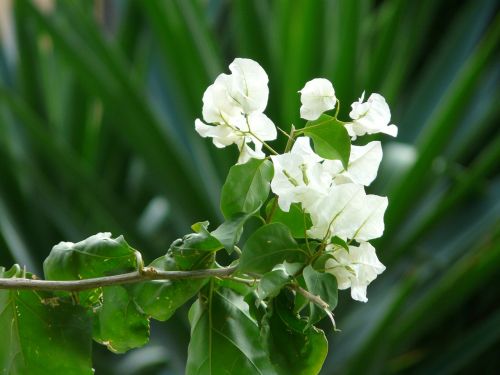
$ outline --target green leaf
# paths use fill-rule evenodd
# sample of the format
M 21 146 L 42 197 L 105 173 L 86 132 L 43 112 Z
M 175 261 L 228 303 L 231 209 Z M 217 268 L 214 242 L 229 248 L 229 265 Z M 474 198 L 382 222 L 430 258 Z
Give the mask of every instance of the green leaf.
M 140 309 L 132 297 L 129 293 L 128 289 L 122 286 L 113 286 L 111 287 L 104 287 L 102 297 L 103 302 L 100 308 L 97 309 L 93 324 L 93 338 L 98 342 L 107 346 L 108 349 L 116 353 L 122 353 L 134 348 L 140 347 L 146 344 L 149 339 L 149 319 Z
M 0 374 L 18 375 L 31 374 L 36 375 L 57 374 L 88 375 L 93 374 L 91 359 L 91 326 L 90 321 L 84 309 L 80 306 L 74 305 L 49 293 L 19 290 L 0 290 L 0 331 L 2 335 L 0 342 Z M 0 266 L 0 278 L 23 277 L 19 266 L 14 266 L 8 272 Z M 25 277 L 32 277 L 28 273 Z
M 335 237 L 332 237 L 330 243 L 341 247 L 347 251 L 348 252 L 349 252 L 349 248 L 346 241 L 342 239 L 337 236 L 333 236 Z
M 266 374 L 274 374 L 275 371 L 260 341 L 260 332 L 256 321 L 250 316 L 248 304 L 238 295 L 229 289 L 222 288 L 215 290 L 211 287 L 206 294 L 195 302 L 188 313 L 191 326 L 191 338 L 188 350 L 188 355 L 186 375 L 208 375 L 231 374 L 235 373 L 243 375 Z
M 54 247 L 44 262 L 44 272 L 46 279 L 53 280 L 76 280 L 89 278 L 123 273 L 132 271 L 138 268 L 136 255 L 136 251 L 129 246 L 122 236 L 112 239 L 110 233 L 99 233 L 77 243 L 65 242 L 60 243 Z
M 210 254 L 222 248 L 223 246 L 219 240 L 208 231 L 208 221 L 200 223 L 196 223 L 192 227 L 195 232 L 184 236 L 184 237 L 173 242 L 170 248 L 171 253 L 174 258 L 176 263 L 180 270 L 191 270 L 195 264 L 206 259 L 211 258 Z
M 347 169 L 349 160 L 351 143 L 350 138 L 346 129 L 343 124 L 333 117 L 324 114 L 316 120 L 307 122 L 306 126 L 303 130 L 304 134 L 308 136 L 313 140 L 315 152 L 320 156 L 326 159 L 337 159 L 341 161 L 345 169 Z
M 273 311 L 265 323 L 264 338 L 267 342 L 271 360 L 275 367 L 278 374 L 289 375 L 309 375 L 318 374 L 325 360 L 328 350 L 328 342 L 323 331 L 313 326 L 307 328 L 307 322 L 289 309 L 283 301 L 282 295 L 274 300 Z
M 338 300 L 338 291 L 336 278 L 332 274 L 319 272 L 314 269 L 311 265 L 304 268 L 303 274 L 307 290 L 314 295 L 319 297 L 329 305 L 329 310 L 333 311 L 337 304 Z M 321 320 L 325 315 L 327 313 L 315 304 L 311 302 L 310 304 L 310 309 L 309 324 L 313 324 Z
M 294 238 L 305 238 L 305 233 L 312 225 L 311 219 L 309 214 L 305 213 L 301 207 L 301 205 L 297 203 L 293 203 L 290 207 L 289 212 L 285 212 L 281 210 L 279 206 L 276 206 L 274 213 L 271 219 L 271 222 L 279 222 L 285 224 L 290 230 Z M 269 203 L 266 208 L 268 216 L 274 204 L 276 198 L 273 198 Z
M 307 254 L 297 243 L 293 238 L 288 227 L 281 223 L 272 223 L 263 226 L 255 231 L 248 239 L 244 247 L 240 262 L 239 270 L 243 272 L 265 273 L 271 271 L 275 265 L 282 263 L 286 261 L 290 263 L 299 262 L 303 262 L 307 259 Z
M 283 287 L 291 281 L 292 277 L 291 275 L 287 273 L 284 266 L 273 270 L 263 275 L 259 282 L 256 292 L 260 301 L 269 298 L 276 297 L 280 292 Z
M 139 283 L 134 286 L 132 291 L 135 301 L 139 306 L 143 312 L 157 320 L 164 321 L 170 318 L 178 308 L 182 306 L 198 292 L 208 279 L 192 279 L 190 280 L 156 280 Z M 161 270 L 168 271 L 179 270 L 172 256 L 168 254 L 153 261 L 149 266 Z
M 250 213 L 260 208 L 268 196 L 270 188 L 270 182 L 273 176 L 273 167 L 270 161 L 263 159 L 251 159 L 249 162 L 231 167 L 225 183 L 223 186 L 221 194 L 221 209 L 226 219 L 238 213 Z
M 226 221 L 219 226 L 216 230 L 211 233 L 213 237 L 217 238 L 224 247 L 229 254 L 233 252 L 235 244 L 237 244 L 240 238 L 244 228 L 246 221 L 252 217 L 255 212 L 247 214 L 243 213 L 239 213 L 234 215 Z

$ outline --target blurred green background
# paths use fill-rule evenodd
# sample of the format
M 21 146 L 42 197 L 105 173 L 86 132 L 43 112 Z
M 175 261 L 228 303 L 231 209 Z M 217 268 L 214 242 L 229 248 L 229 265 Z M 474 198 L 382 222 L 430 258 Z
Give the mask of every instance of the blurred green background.
M 384 162 L 371 192 L 389 196 L 385 236 L 374 244 L 387 271 L 368 288 L 368 304 L 351 301 L 348 292 L 341 292 L 336 317 L 340 333 L 330 334 L 330 348 L 323 374 L 415 374 L 496 373 L 500 361 L 500 128 L 499 124 L 500 82 L 500 20 L 496 0 L 453 1 L 449 0 L 297 0 L 31 1 L 0 0 L 0 262 L 5 267 L 17 262 L 41 275 L 41 264 L 53 245 L 62 240 L 77 241 L 102 230 L 122 234 L 150 260 L 165 252 L 170 242 L 188 231 L 189 224 L 208 218 L 214 226 L 222 220 L 218 207 L 219 188 L 236 157 L 234 150 L 218 150 L 194 132 L 194 119 L 201 116 L 202 92 L 235 57 L 255 58 L 269 74 L 271 94 L 267 114 L 286 131 L 292 123 L 300 127 L 298 90 L 312 77 L 330 78 L 341 101 L 341 118 L 346 118 L 350 104 L 364 91 L 381 93 L 388 100 L 400 132 L 397 139 L 384 138 Z M 169 322 L 152 327 L 151 345 L 118 357 L 95 345 L 96 374 L 183 374 L 189 331 L 185 308 Z

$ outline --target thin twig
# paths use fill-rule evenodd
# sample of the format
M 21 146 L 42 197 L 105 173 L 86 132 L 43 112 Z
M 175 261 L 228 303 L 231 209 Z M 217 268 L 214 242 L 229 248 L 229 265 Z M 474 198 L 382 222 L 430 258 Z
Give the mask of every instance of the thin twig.
M 338 331 L 336 327 L 336 325 L 332 312 L 330 311 L 330 307 L 328 303 L 323 300 L 320 296 L 317 296 L 304 289 L 298 285 L 292 284 L 291 287 L 311 302 L 315 304 L 323 310 L 331 321 L 334 331 Z
M 0 289 L 21 289 L 55 291 L 81 291 L 106 286 L 134 283 L 145 281 L 158 280 L 168 280 L 193 279 L 217 276 L 226 276 L 230 275 L 236 271 L 237 265 L 224 268 L 183 271 L 166 271 L 158 270 L 152 267 L 146 267 L 141 270 L 123 274 L 103 277 L 78 280 L 65 281 L 45 280 L 18 278 L 0 278 Z
M 291 287 L 299 293 L 303 295 L 304 297 L 318 306 L 322 309 L 325 310 L 329 310 L 329 304 L 322 300 L 320 296 L 317 296 L 311 293 L 298 285 L 296 285 L 292 284 Z

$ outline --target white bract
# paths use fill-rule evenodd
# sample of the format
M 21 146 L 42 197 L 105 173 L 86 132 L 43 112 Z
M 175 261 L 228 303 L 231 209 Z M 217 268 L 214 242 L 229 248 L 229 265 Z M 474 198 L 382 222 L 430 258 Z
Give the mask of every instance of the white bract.
M 254 112 L 263 112 L 267 105 L 269 92 L 268 83 L 268 76 L 262 67 L 256 62 L 250 59 L 236 58 L 229 66 L 232 73 L 228 88 L 229 95 L 235 102 L 239 104 L 243 112 L 247 114 Z
M 352 110 L 349 115 L 353 121 L 352 123 L 346 124 L 346 129 L 354 141 L 359 136 L 367 134 L 384 133 L 394 137 L 397 136 L 398 130 L 397 125 L 389 124 L 391 116 L 389 107 L 384 98 L 379 94 L 375 93 L 371 94 L 367 101 L 363 102 L 365 93 L 363 93 L 359 100 L 351 105 Z
M 378 170 L 383 154 L 381 144 L 379 141 L 373 141 L 364 146 L 351 145 L 351 153 L 346 171 L 339 160 L 326 160 L 323 164 L 327 170 L 331 173 L 335 183 L 339 184 L 351 182 L 367 186 L 376 178 Z
M 275 155 L 271 156 L 274 167 L 274 176 L 271 182 L 271 189 L 278 197 L 278 204 L 283 211 L 288 212 L 292 203 L 301 203 L 306 206 L 315 200 L 321 195 L 326 193 L 331 182 L 331 178 L 320 163 L 323 159 L 314 152 L 310 145 L 310 138 L 306 137 L 299 137 L 295 142 L 290 152 L 280 155 Z
M 316 78 L 306 83 L 303 89 L 299 91 L 301 94 L 301 101 L 302 105 L 300 108 L 300 112 L 301 118 L 308 120 L 315 120 L 319 118 L 321 114 L 334 108 L 337 100 L 335 95 L 335 91 L 331 82 L 324 78 Z
M 213 84 L 208 87 L 203 96 L 203 118 L 206 123 L 196 118 L 195 129 L 202 137 L 210 137 L 216 147 L 222 148 L 235 143 L 240 151 L 239 163 L 243 163 L 252 158 L 264 159 L 265 155 L 262 151 L 262 142 L 276 139 L 277 133 L 275 125 L 263 112 L 266 108 L 269 92 L 267 75 L 260 65 L 253 60 L 237 58 L 230 65 L 231 75 L 223 74 L 219 75 Z M 250 148 L 249 143 L 254 143 L 254 149 Z
M 350 183 L 331 186 L 328 194 L 315 201 L 313 205 L 307 206 L 306 210 L 310 213 L 313 226 L 308 230 L 308 234 L 311 238 L 320 239 L 328 238 L 336 236 L 344 240 L 353 239 L 360 241 L 367 241 L 379 237 L 383 234 L 384 228 L 383 216 L 387 207 L 387 198 L 374 195 L 367 195 L 362 185 Z
M 333 259 L 328 259 L 325 264 L 325 271 L 331 273 L 336 277 L 338 285 L 338 289 L 342 290 L 351 288 L 351 297 L 355 300 L 363 302 L 369 301 L 366 296 L 367 286 L 380 274 L 385 270 L 385 267 L 377 258 L 374 247 L 367 242 L 361 242 L 359 247 L 353 246 L 349 246 L 349 252 L 342 248 L 336 248 L 332 253 Z M 329 246 L 326 250 L 330 250 L 333 246 Z

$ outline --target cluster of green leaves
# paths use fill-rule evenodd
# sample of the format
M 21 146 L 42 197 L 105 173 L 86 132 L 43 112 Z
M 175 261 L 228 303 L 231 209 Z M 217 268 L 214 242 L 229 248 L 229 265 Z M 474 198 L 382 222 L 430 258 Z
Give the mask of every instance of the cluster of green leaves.
M 0 326 L 5 328 L 6 339 L 0 347 L 0 367 L 5 374 L 46 374 L 63 371 L 72 374 L 92 374 L 91 347 L 92 339 L 118 354 L 145 345 L 149 338 L 151 318 L 161 321 L 169 319 L 177 309 L 197 295 L 197 299 L 190 309 L 191 336 L 186 369 L 187 374 L 253 373 L 312 374 L 319 372 L 326 357 L 328 345 L 324 332 L 314 326 L 337 306 L 337 282 L 333 275 L 324 273 L 324 244 L 309 241 L 303 238 L 310 220 L 300 207 L 276 215 L 276 197 L 269 198 L 273 167 L 268 159 L 252 159 L 247 163 L 231 167 L 221 195 L 221 209 L 226 219 L 217 229 L 210 231 L 208 221 L 196 223 L 191 227 L 194 232 L 173 242 L 165 255 L 153 261 L 147 269 L 157 271 L 189 271 L 217 267 L 216 252 L 225 249 L 228 255 L 238 253 L 236 278 L 207 278 L 141 281 L 134 285 L 100 286 L 84 292 L 46 292 L 11 290 L 0 291 Z M 114 240 L 109 233 L 100 233 L 78 243 L 62 242 L 54 247 L 44 263 L 45 280 L 68 281 L 103 277 L 136 271 L 145 273 L 141 255 L 127 244 L 122 235 Z M 331 154 L 342 155 L 349 159 L 350 139 L 345 128 L 334 120 L 325 116 L 321 124 L 309 122 L 304 130 L 312 136 L 321 135 L 314 143 Z M 8 271 L 0 267 L 0 278 L 35 278 L 16 265 Z M 248 230 L 242 251 L 238 247 L 247 222 L 257 216 L 262 222 Z M 294 238 L 292 231 L 297 231 L 299 239 Z M 295 292 L 302 289 L 302 295 Z
M 43 292 L 31 290 L 0 290 L 0 327 L 3 327 L 4 339 L 0 345 L 0 367 L 5 374 L 46 374 L 63 372 L 70 374 L 92 374 L 91 339 L 104 345 L 113 352 L 122 353 L 130 349 L 142 346 L 148 342 L 150 330 L 149 319 L 167 320 L 182 305 L 196 294 L 207 280 L 174 280 L 161 282 L 147 281 L 132 285 L 118 285 L 102 287 L 82 292 Z M 97 235 L 75 244 L 62 242 L 54 247 L 44 264 L 44 272 L 47 280 L 75 280 L 114 275 L 139 269 L 137 251 L 131 248 L 121 236 L 115 239 Z M 208 249 L 195 258 L 184 255 L 182 251 L 172 247 L 168 254 L 152 262 L 151 266 L 159 270 L 184 270 L 210 267 L 213 263 L 213 251 Z M 0 269 L 0 277 L 6 279 L 35 277 L 15 264 L 10 270 Z
M 43 12 L 28 1 L 0 2 L 14 4 L 12 40 L 3 39 L 0 60 L 0 264 L 24 263 L 37 274 L 50 246 L 63 238 L 74 241 L 103 230 L 121 233 L 150 260 L 160 256 L 171 241 L 186 232 L 190 222 L 204 218 L 218 224 L 219 191 L 233 157 L 228 150 L 215 150 L 195 134 L 192 121 L 199 115 L 203 91 L 235 56 L 249 57 L 260 62 L 273 79 L 268 115 L 279 125 L 298 124 L 297 92 L 310 77 L 321 76 L 331 79 L 345 109 L 364 90 L 383 93 L 393 110 L 393 121 L 401 130 L 397 142 L 385 143 L 382 170 L 371 192 L 390 196 L 384 238 L 376 246 L 387 270 L 371 289 L 367 306 L 345 299 L 338 307 L 336 320 L 343 333 L 329 339 L 332 346 L 323 373 L 452 373 L 461 368 L 472 373 L 492 363 L 500 335 L 498 293 L 495 281 L 500 254 L 499 202 L 498 63 L 499 25 L 495 0 L 439 1 L 364 0 L 286 1 L 249 0 L 221 1 L 126 1 L 115 2 L 59 1 L 53 11 Z M 181 312 L 157 329 L 152 345 L 117 359 L 94 347 L 96 373 L 128 375 L 183 372 L 190 326 Z

